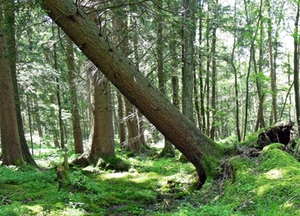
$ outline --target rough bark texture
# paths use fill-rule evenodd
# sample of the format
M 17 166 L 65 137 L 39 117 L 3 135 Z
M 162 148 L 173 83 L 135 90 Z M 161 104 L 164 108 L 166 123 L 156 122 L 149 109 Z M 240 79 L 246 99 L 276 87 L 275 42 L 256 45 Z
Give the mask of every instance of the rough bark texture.
M 120 91 L 129 100 L 148 118 L 150 122 L 154 124 L 177 148 L 192 162 L 196 169 L 200 179 L 200 185 L 204 183 L 208 175 L 217 174 L 215 169 L 219 154 L 216 144 L 206 136 L 174 106 L 155 88 L 154 88 L 149 80 L 144 77 L 142 73 L 138 72 L 119 51 L 99 34 L 99 29 L 88 17 L 85 13 L 70 0 L 43 0 L 43 6 L 48 12 L 50 17 L 57 23 L 82 51 L 107 77 Z
M 27 163 L 37 167 L 37 165 L 32 156 L 30 153 L 27 142 L 25 136 L 23 126 L 23 119 L 22 121 L 19 93 L 17 80 L 16 65 L 16 59 L 17 53 L 15 35 L 15 2 L 12 0 L 7 0 L 4 5 L 5 17 L 5 24 L 4 28 L 6 32 L 7 38 L 6 37 L 8 52 L 8 58 L 10 63 L 10 67 L 13 85 L 14 94 L 15 98 L 16 114 L 17 118 L 18 130 L 19 135 L 20 143 L 23 159 Z
M 94 75 L 93 84 L 93 94 L 92 92 L 93 101 L 92 105 L 93 109 L 93 118 L 94 118 L 93 122 L 94 124 L 92 128 L 91 135 L 92 141 L 91 150 L 89 156 L 89 161 L 93 164 L 97 165 L 99 158 L 105 158 L 116 155 L 115 154 L 114 134 L 113 127 L 113 123 L 111 101 L 111 91 L 110 84 L 108 81 L 100 71 Z
M 1 4 L 0 7 L 0 68 L 0 119 L 1 137 L 2 153 L 3 165 L 22 165 L 24 162 L 22 158 L 22 154 L 20 144 L 16 114 L 14 93 L 13 88 L 12 79 L 10 71 L 10 65 L 8 57 L 8 52 L 6 44 L 6 36 L 2 26 L 3 20 L 3 9 Z

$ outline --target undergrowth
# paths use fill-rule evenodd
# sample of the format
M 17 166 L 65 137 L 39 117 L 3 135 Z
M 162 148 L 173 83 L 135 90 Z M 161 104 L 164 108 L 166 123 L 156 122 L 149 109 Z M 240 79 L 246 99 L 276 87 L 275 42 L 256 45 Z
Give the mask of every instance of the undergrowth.
M 58 155 L 47 152 L 35 156 L 38 163 L 46 169 L 37 169 L 27 166 L 19 168 L 12 166 L 6 166 L 0 167 L 0 216 L 15 215 L 110 215 L 176 215 L 181 216 L 208 215 L 212 216 L 241 215 L 300 215 L 300 164 L 291 154 L 286 152 L 281 144 L 273 144 L 264 148 L 259 156 L 252 158 L 241 155 L 236 155 L 225 159 L 228 163 L 228 176 L 207 182 L 200 191 L 193 190 L 195 181 L 194 168 L 190 163 L 183 163 L 174 158 L 157 158 L 152 155 L 144 154 L 132 157 L 121 150 L 117 151 L 119 156 L 125 163 L 130 164 L 130 169 L 125 172 L 117 172 L 111 169 L 104 169 L 92 167 L 81 168 L 71 167 L 69 171 L 70 186 L 58 192 L 58 183 L 56 179 L 55 170 L 48 161 L 57 161 Z M 226 144 L 233 153 L 234 143 L 232 139 L 229 144 L 224 141 L 220 144 L 226 148 Z M 69 154 L 71 158 L 76 156 Z

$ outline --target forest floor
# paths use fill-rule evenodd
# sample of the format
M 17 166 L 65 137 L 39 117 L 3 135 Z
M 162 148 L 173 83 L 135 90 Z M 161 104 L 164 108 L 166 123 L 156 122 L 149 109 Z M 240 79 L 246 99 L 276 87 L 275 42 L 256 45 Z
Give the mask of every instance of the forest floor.
M 44 169 L 40 170 L 28 166 L 20 168 L 12 166 L 6 167 L 0 166 L 0 216 L 39 215 L 109 215 L 176 215 L 180 216 L 191 215 L 214 215 L 218 216 L 235 215 L 300 215 L 300 164 L 290 153 L 286 152 L 280 144 L 273 144 L 264 148 L 262 152 L 256 157 L 251 157 L 244 155 L 233 155 L 223 159 L 220 167 L 220 178 L 206 183 L 201 190 L 194 190 L 195 175 L 193 166 L 189 163 L 183 163 L 174 158 L 162 159 L 155 158 L 155 154 L 160 151 L 152 151 L 132 157 L 128 152 L 117 150 L 117 156 L 130 165 L 129 172 L 116 172 L 112 170 L 103 170 L 93 167 L 79 168 L 71 167 L 69 171 L 70 186 L 59 191 L 54 166 L 60 158 L 60 152 L 51 147 L 43 146 L 43 151 L 34 157 L 38 163 Z M 232 141 L 219 143 L 223 146 L 232 145 Z M 70 159 L 76 157 L 70 153 Z

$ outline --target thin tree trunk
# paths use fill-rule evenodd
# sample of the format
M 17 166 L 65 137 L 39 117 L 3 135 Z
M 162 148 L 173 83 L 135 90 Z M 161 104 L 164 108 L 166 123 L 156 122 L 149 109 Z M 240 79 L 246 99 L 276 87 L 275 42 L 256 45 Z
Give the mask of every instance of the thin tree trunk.
M 110 80 L 120 91 L 126 97 L 145 115 L 151 123 L 177 147 L 196 168 L 199 178 L 199 186 L 201 187 L 208 177 L 217 177 L 216 167 L 220 157 L 220 151 L 217 147 L 216 143 L 203 134 L 199 129 L 174 106 L 154 87 L 152 86 L 150 81 L 132 65 L 129 62 L 115 46 L 99 35 L 99 29 L 87 16 L 81 8 L 77 6 L 70 0 L 43 0 L 43 7 L 48 11 L 51 18 L 57 23 L 82 51 Z
M 123 99 L 121 93 L 118 92 L 117 94 L 118 106 L 118 110 L 119 128 L 119 136 L 120 148 L 125 147 L 126 137 L 126 127 L 125 123 L 124 106 Z
M 31 113 L 32 113 L 31 105 L 31 101 L 28 95 L 26 95 L 27 107 L 28 115 L 28 119 L 29 131 L 30 135 L 31 151 L 31 155 L 35 154 L 34 153 L 33 148 L 34 150 L 33 145 L 33 137 L 32 122 L 32 117 Z
M 205 98 L 204 91 L 203 76 L 204 78 L 203 69 L 203 64 L 204 58 L 201 50 L 199 53 L 199 70 L 200 94 L 200 111 L 199 115 L 201 118 L 201 120 L 199 122 L 199 128 L 204 131 L 206 127 L 205 116 Z M 204 16 L 202 15 L 199 19 L 199 37 L 198 42 L 199 40 L 199 44 L 200 48 L 203 42 L 203 33 L 202 35 L 203 27 L 203 20 Z M 203 8 L 203 1 L 199 0 L 199 4 L 201 13 L 202 14 Z
M 269 60 L 269 66 L 271 82 L 272 100 L 272 105 L 273 119 L 272 119 L 275 123 L 278 121 L 277 116 L 277 95 L 276 78 L 276 74 L 274 69 L 273 56 L 272 34 L 272 28 L 271 11 L 270 0 L 267 0 L 266 3 L 267 8 L 268 12 L 268 17 L 267 21 L 268 25 L 268 32 L 267 30 L 268 36 L 268 42 Z
M 65 144 L 63 124 L 62 115 L 61 94 L 60 96 L 60 86 L 58 74 L 57 75 L 55 79 L 56 83 L 56 96 L 58 108 L 58 120 L 59 124 L 60 142 L 60 146 L 61 148 L 65 148 Z M 57 50 L 56 43 L 54 43 L 53 46 L 54 60 L 53 58 L 54 64 L 54 68 L 58 73 L 58 63 Z M 55 34 L 55 28 L 53 23 L 52 27 L 52 31 L 53 37 Z
M 211 124 L 210 119 L 210 79 L 210 65 L 211 61 L 210 46 L 210 17 L 208 12 L 207 15 L 206 19 L 207 23 L 207 27 L 208 26 L 206 30 L 206 51 L 207 55 L 206 64 L 206 78 L 205 82 L 206 102 L 206 134 L 209 135 L 210 127 Z M 208 2 L 208 11 L 210 11 L 210 6 Z
M 157 20 L 157 51 L 156 49 L 157 56 L 157 60 L 158 66 L 157 64 L 158 82 L 158 87 L 161 92 L 163 96 L 166 96 L 166 81 L 164 69 L 164 58 L 163 47 L 164 43 L 163 39 L 163 24 L 164 22 L 162 12 L 163 7 L 162 0 L 159 0 L 157 3 L 159 7 L 159 14 Z M 173 147 L 173 145 L 168 141 L 166 137 L 164 137 L 164 147 L 162 151 L 159 155 L 161 157 L 175 157 L 175 153 Z
M 66 46 L 67 54 L 68 77 L 69 86 L 70 90 L 70 97 L 71 97 L 70 101 L 72 118 L 73 134 L 75 153 L 79 153 L 80 154 L 84 152 L 83 147 L 82 134 L 80 122 L 80 117 L 78 109 L 77 96 L 76 84 L 75 73 L 75 64 L 74 59 L 73 42 L 69 39 L 71 38 L 67 37 L 67 42 Z
M 137 111 L 134 105 L 126 98 L 124 98 L 125 104 L 126 120 L 128 135 L 128 140 L 127 149 L 131 151 L 140 151 L 141 149 L 141 143 L 139 137 L 139 133 L 138 124 L 139 126 L 137 115 Z
M 246 140 L 245 139 L 247 132 L 248 119 L 249 105 L 250 105 L 249 100 L 249 81 L 251 69 L 251 67 L 253 60 L 255 51 L 254 46 L 254 41 L 255 43 L 257 33 L 259 28 L 258 28 L 261 17 L 259 17 L 259 18 L 255 27 L 256 27 L 254 31 L 254 35 L 251 39 L 250 50 L 250 55 L 248 64 L 248 68 L 246 78 L 246 90 L 245 103 L 245 107 L 244 128 L 242 140 Z M 248 10 L 248 6 L 246 0 L 244 0 L 244 3 L 247 21 L 247 25 L 251 24 L 250 23 L 249 21 Z M 260 5 L 260 9 L 261 11 L 261 7 Z
M 264 116 L 263 107 L 264 99 L 264 95 L 262 92 L 261 81 L 256 76 L 256 84 L 259 102 L 259 106 L 257 116 L 255 131 L 258 131 L 259 128 L 264 128 L 265 126 Z M 257 72 L 262 73 L 263 70 L 262 65 L 263 67 L 263 53 L 264 45 L 263 47 L 264 29 L 263 27 L 264 23 L 262 19 L 260 22 L 260 31 L 259 50 L 259 51 L 258 71 L 256 70 L 255 69 L 256 74 L 259 73 Z M 261 15 L 261 10 L 263 2 L 262 3 L 262 0 L 260 2 L 260 13 Z M 254 59 L 254 63 L 256 64 L 256 62 Z
M 217 28 L 215 27 L 213 27 L 212 34 L 212 45 L 211 49 L 212 57 L 212 76 L 211 83 L 212 93 L 211 100 L 212 118 L 212 125 L 210 131 L 210 138 L 213 139 L 214 139 L 215 135 L 215 126 L 216 116 L 215 116 L 217 111 L 216 104 L 216 99 L 217 95 L 216 88 L 217 70 L 216 61 L 216 47 L 217 35 L 216 37 Z M 216 4 L 218 4 L 218 0 L 216 0 Z M 215 16 L 216 18 L 216 15 Z
M 199 129 L 201 129 L 202 122 L 201 120 L 200 107 L 198 90 L 197 75 L 195 71 L 194 70 L 193 76 L 194 74 L 194 100 L 196 113 L 197 119 L 197 121 Z
M 234 35 L 233 47 L 232 49 L 231 56 L 231 60 L 230 58 L 232 68 L 234 72 L 235 88 L 235 115 L 236 127 L 236 131 L 238 138 L 239 143 L 241 140 L 240 124 L 239 103 L 238 83 L 238 74 L 234 61 L 234 57 L 236 45 L 236 35 Z M 235 6 L 235 13 L 236 11 L 236 4 Z
M 299 2 L 297 5 L 297 9 L 295 21 L 294 34 L 294 82 L 295 100 L 296 118 L 298 129 L 298 134 L 300 134 L 300 103 L 299 84 L 299 57 L 298 48 L 299 44 L 298 42 L 299 38 L 298 33 L 299 15 Z

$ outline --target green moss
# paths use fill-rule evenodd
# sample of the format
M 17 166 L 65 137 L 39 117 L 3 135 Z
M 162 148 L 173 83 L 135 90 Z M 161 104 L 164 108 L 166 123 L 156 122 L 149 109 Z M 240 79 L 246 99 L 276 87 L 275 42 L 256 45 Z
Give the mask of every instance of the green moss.
M 230 159 L 233 169 L 233 176 L 226 184 L 224 196 L 218 201 L 223 204 L 221 205 L 228 206 L 243 215 L 262 215 L 262 213 L 265 215 L 296 215 L 300 214 L 299 205 L 300 198 L 298 196 L 300 193 L 300 163 L 287 153 L 279 149 L 283 146 L 280 144 L 273 144 L 264 148 L 263 153 L 256 159 L 251 159 L 237 156 Z
M 14 163 L 14 165 L 19 166 L 24 166 L 25 164 L 24 160 L 22 159 L 24 158 L 18 158 L 20 159 L 16 159 Z
M 202 163 L 207 176 L 207 180 L 210 181 L 210 179 L 214 179 L 218 177 L 218 170 L 216 169 L 219 164 L 219 160 L 223 157 L 224 153 L 224 148 L 220 145 L 216 143 L 215 143 L 211 140 L 210 146 L 212 146 L 216 147 L 210 151 L 204 151 L 209 153 L 204 155 L 203 154 Z M 208 147 L 210 148 L 212 147 Z

